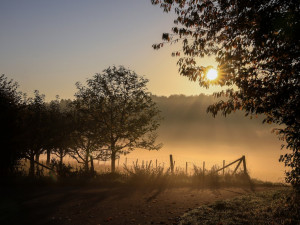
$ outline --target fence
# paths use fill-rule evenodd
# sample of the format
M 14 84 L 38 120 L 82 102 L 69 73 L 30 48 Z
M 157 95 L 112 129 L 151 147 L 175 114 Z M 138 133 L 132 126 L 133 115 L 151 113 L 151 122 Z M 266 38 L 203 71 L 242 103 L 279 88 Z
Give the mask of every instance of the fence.
M 178 171 L 183 172 L 188 175 L 191 174 L 195 167 L 200 168 L 204 172 L 209 170 L 206 161 L 201 161 L 197 163 L 196 162 L 186 161 L 183 162 L 182 159 L 180 165 L 176 159 L 171 153 L 169 159 L 159 160 L 154 158 L 145 159 L 133 158 L 125 157 L 123 160 L 117 159 L 116 164 L 116 169 L 120 171 L 125 167 L 129 168 L 135 165 L 139 165 L 142 168 L 147 168 L 150 164 L 151 168 L 160 168 L 169 169 L 173 173 Z M 233 175 L 237 172 L 239 168 L 243 170 L 247 174 L 246 160 L 245 155 L 239 158 L 226 164 L 225 159 L 220 162 L 222 166 L 218 166 L 216 161 L 214 165 L 210 163 L 211 167 L 210 170 L 214 170 L 217 174 L 221 171 L 224 176 L 226 170 L 228 171 L 229 167 L 236 165 L 232 173 Z M 107 161 L 98 161 L 97 166 L 94 168 L 99 171 L 110 172 L 110 160 Z M 244 166 L 241 168 L 241 164 Z
M 203 175 L 207 171 L 206 166 L 206 161 L 202 161 L 201 166 L 198 162 L 198 167 L 195 162 L 185 161 L 185 167 L 176 165 L 176 161 L 172 153 L 169 157 L 169 164 L 165 161 L 159 161 L 158 159 L 140 160 L 137 158 L 131 158 L 125 157 L 122 164 L 119 157 L 116 161 L 116 169 L 121 172 L 124 167 L 130 167 L 135 165 L 139 165 L 143 168 L 148 168 L 148 166 L 152 168 L 159 168 L 170 169 L 171 173 L 178 172 L 183 172 L 187 175 L 191 174 L 191 171 L 195 168 L 202 168 Z M 231 166 L 236 165 L 232 173 L 234 175 L 243 163 L 242 171 L 247 175 L 246 159 L 244 155 L 243 156 L 231 162 L 226 165 L 226 161 L 224 159 L 222 162 L 222 167 L 218 169 L 217 165 L 212 165 L 211 171 L 217 173 L 222 172 L 223 176 L 225 173 L 225 169 L 227 169 Z M 110 172 L 110 161 L 96 161 L 95 164 L 91 157 L 91 169 L 100 172 Z M 37 165 L 47 169 L 53 172 L 57 172 L 55 170 L 45 165 L 40 162 L 34 161 Z M 131 165 L 130 160 L 132 163 Z M 76 167 L 77 169 L 77 164 Z

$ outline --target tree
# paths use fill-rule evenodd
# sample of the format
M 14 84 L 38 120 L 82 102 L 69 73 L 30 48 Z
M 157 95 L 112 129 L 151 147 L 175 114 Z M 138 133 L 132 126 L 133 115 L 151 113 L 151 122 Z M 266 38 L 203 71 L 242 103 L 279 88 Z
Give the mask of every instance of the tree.
M 50 144 L 47 150 L 47 162 L 51 161 L 50 160 L 50 154 L 51 150 L 59 159 L 59 163 L 58 168 L 59 166 L 60 172 L 63 168 L 63 158 L 68 154 L 73 143 L 71 137 L 74 130 L 74 123 L 72 115 L 70 110 L 68 110 L 68 107 L 63 108 L 65 101 L 61 102 L 57 95 L 56 100 L 51 101 L 48 110 L 48 116 L 49 138 Z
M 24 146 L 26 149 L 25 155 L 30 161 L 29 176 L 33 177 L 35 174 L 35 160 L 39 162 L 39 157 L 43 152 L 46 149 L 51 145 L 51 141 L 49 139 L 49 133 L 48 114 L 45 102 L 45 96 L 39 93 L 39 91 L 34 91 L 34 98 L 27 99 L 26 107 L 23 112 L 22 137 L 24 141 Z
M 215 94 L 216 98 L 226 96 L 227 100 L 222 100 L 210 106 L 207 111 L 215 115 L 220 111 L 224 116 L 236 110 L 244 110 L 247 116 L 262 114 L 266 117 L 263 122 L 280 124 L 282 128 L 277 128 L 276 133 L 287 142 L 285 147 L 291 151 L 287 154 L 281 156 L 280 160 L 285 162 L 285 165 L 290 167 L 290 171 L 286 172 L 286 181 L 298 188 L 300 187 L 300 107 L 299 103 L 300 93 L 300 67 L 299 35 L 300 29 L 300 2 L 292 0 L 263 0 L 247 1 L 225 0 L 152 0 L 152 4 L 160 5 L 166 13 L 174 9 L 177 16 L 171 33 L 163 33 L 162 38 L 167 43 L 182 41 L 182 51 L 184 55 L 178 61 L 180 75 L 186 76 L 191 80 L 199 82 L 200 86 L 208 87 L 212 84 L 205 77 L 206 68 L 197 64 L 196 60 L 207 55 L 213 55 L 218 63 L 219 77 L 216 83 L 228 89 Z M 153 45 L 154 49 L 162 48 L 163 43 Z M 172 52 L 172 56 L 180 56 L 180 51 Z
M 105 159 L 105 155 L 103 150 L 102 131 L 100 128 L 99 120 L 97 120 L 96 116 L 92 110 L 93 105 L 86 97 L 84 93 L 84 88 L 82 89 L 78 83 L 77 85 L 79 90 L 75 95 L 76 99 L 72 102 L 71 107 L 72 107 L 71 111 L 72 121 L 73 126 L 71 136 L 71 145 L 69 155 L 75 159 L 79 163 L 84 164 L 84 170 L 87 174 L 89 171 L 89 162 L 92 166 L 92 160 L 97 159 Z
M 146 87 L 148 80 L 136 74 L 136 73 L 121 66 L 117 68 L 114 66 L 106 69 L 101 73 L 95 74 L 92 79 L 87 79 L 87 86 L 83 86 L 78 83 L 77 86 L 79 90 L 77 96 L 81 98 L 84 102 L 88 103 L 88 108 L 89 116 L 98 124 L 99 142 L 106 147 L 106 153 L 111 159 L 111 172 L 115 172 L 115 160 L 122 154 L 127 154 L 137 148 L 141 148 L 151 150 L 159 150 L 162 144 L 155 144 L 156 138 L 156 130 L 159 126 L 159 111 Z
M 16 168 L 18 162 L 22 157 L 22 146 L 20 136 L 21 131 L 20 126 L 20 118 L 22 107 L 22 94 L 18 90 L 18 84 L 12 80 L 8 80 L 5 75 L 0 75 L 0 120 L 1 128 L 0 143 L 1 141 L 0 149 L 1 153 L 0 162 L 0 176 L 7 176 L 12 174 Z

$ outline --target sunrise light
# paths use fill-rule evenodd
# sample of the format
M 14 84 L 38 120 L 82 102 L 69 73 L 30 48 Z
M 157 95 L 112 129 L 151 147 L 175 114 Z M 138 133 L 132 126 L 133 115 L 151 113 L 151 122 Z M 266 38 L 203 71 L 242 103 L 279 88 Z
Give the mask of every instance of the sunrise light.
M 218 71 L 215 69 L 209 69 L 209 70 L 206 75 L 207 79 L 211 81 L 215 80 L 218 76 Z

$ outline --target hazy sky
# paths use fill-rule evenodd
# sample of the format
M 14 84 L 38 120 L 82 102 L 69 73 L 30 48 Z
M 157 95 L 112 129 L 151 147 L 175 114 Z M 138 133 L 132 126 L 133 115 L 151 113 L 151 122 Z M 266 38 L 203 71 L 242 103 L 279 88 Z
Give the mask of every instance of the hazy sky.
M 63 98 L 72 98 L 75 91 L 75 81 L 82 81 L 96 73 L 101 71 L 111 65 L 123 65 L 150 79 L 149 90 L 158 95 L 183 94 L 190 95 L 204 93 L 212 93 L 213 90 L 200 89 L 197 84 L 178 74 L 177 59 L 171 57 L 172 49 L 179 49 L 180 46 L 170 46 L 158 51 L 154 51 L 151 46 L 155 43 L 160 42 L 162 33 L 170 31 L 173 24 L 174 14 L 165 14 L 158 6 L 152 6 L 150 0 L 25 0 L 0 0 L 0 73 L 18 81 L 23 91 L 30 93 L 37 89 L 46 94 L 47 100 L 53 99 L 57 93 Z M 213 59 L 202 60 L 204 65 L 215 64 Z

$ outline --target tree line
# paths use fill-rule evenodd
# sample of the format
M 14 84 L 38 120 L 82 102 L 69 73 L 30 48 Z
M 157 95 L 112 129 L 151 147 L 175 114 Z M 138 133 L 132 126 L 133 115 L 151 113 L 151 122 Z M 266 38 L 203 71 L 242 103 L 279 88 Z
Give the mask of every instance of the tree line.
M 156 144 L 156 131 L 159 126 L 160 116 L 158 108 L 147 89 L 147 79 L 126 68 L 113 66 L 106 69 L 101 73 L 97 73 L 91 78 L 87 80 L 85 86 L 77 81 L 76 86 L 77 90 L 74 100 L 60 100 L 58 96 L 50 102 L 45 102 L 45 96 L 38 91 L 34 91 L 34 96 L 29 98 L 18 90 L 18 84 L 4 75 L 0 75 L 0 101 L 1 143 L 0 147 L 1 151 L 0 164 L 2 176 L 9 176 L 15 172 L 21 159 L 28 159 L 30 163 L 29 176 L 35 176 L 37 171 L 35 162 L 39 162 L 39 157 L 43 154 L 47 154 L 47 164 L 50 164 L 51 155 L 56 155 L 58 159 L 58 171 L 63 168 L 63 158 L 68 155 L 82 165 L 85 172 L 90 172 L 92 161 L 96 159 L 103 160 L 111 159 L 111 172 L 115 172 L 115 160 L 122 154 L 127 154 L 137 148 L 152 150 L 157 150 L 161 148 L 161 144 Z

